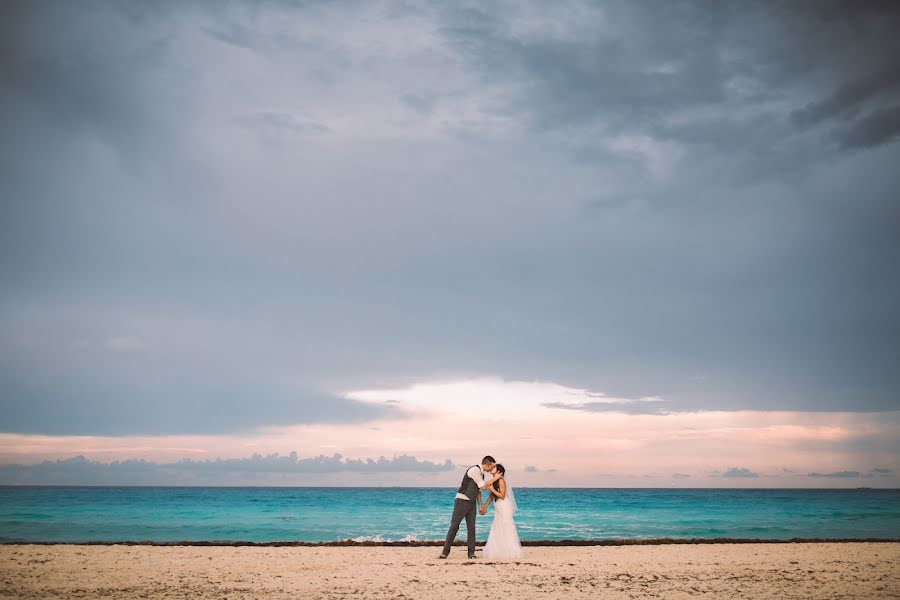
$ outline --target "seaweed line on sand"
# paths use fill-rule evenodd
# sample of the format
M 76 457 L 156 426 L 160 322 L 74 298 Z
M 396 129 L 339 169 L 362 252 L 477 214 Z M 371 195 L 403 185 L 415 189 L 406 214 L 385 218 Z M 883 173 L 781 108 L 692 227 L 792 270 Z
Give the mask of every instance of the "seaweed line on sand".
M 265 547 L 435 547 L 444 545 L 442 541 L 359 541 L 347 540 L 323 542 L 285 541 L 258 542 L 248 541 L 192 541 L 188 540 L 176 541 L 86 541 L 80 542 L 54 541 L 2 540 L 0 545 L 40 545 L 44 546 L 61 545 L 104 546 L 166 546 Z M 778 544 L 801 543 L 899 543 L 900 538 L 805 538 L 771 539 L 736 538 L 718 537 L 720 538 L 661 538 L 639 539 L 573 540 L 522 540 L 522 546 L 551 547 L 608 546 L 703 544 Z M 464 546 L 465 542 L 457 541 L 453 545 Z M 478 542 L 478 546 L 483 546 L 484 542 Z

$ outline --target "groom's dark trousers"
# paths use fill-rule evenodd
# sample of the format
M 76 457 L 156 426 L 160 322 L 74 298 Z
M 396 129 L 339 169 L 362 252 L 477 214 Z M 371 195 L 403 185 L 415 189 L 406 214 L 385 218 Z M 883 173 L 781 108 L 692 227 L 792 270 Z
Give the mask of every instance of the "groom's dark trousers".
M 465 517 L 467 528 L 467 534 L 468 556 L 474 556 L 475 552 L 475 547 L 476 533 L 475 529 L 476 523 L 476 502 L 473 500 L 464 500 L 456 498 L 450 526 L 444 546 L 443 551 L 444 556 L 449 555 L 452 544 L 456 537 L 461 522 Z

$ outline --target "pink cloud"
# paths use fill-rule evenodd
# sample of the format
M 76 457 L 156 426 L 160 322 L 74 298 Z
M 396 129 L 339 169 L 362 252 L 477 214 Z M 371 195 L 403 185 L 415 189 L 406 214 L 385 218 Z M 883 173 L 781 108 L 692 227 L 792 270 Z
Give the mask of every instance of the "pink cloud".
M 251 452 L 287 454 L 295 450 L 301 457 L 338 452 L 352 459 L 407 454 L 422 460 L 441 462 L 448 458 L 459 464 L 467 464 L 489 452 L 515 471 L 524 485 L 652 485 L 671 485 L 672 474 L 689 475 L 690 485 L 723 485 L 715 475 L 736 467 L 762 475 L 728 482 L 735 485 L 822 485 L 805 475 L 811 472 L 867 471 L 875 466 L 900 473 L 900 412 L 874 413 L 841 413 L 769 411 L 717 411 L 657 414 L 560 410 L 544 406 L 546 398 L 597 398 L 603 395 L 546 383 L 513 382 L 510 386 L 498 378 L 347 395 L 364 401 L 394 397 L 411 418 L 352 424 L 322 424 L 267 428 L 241 435 L 96 437 L 0 434 L 0 463 L 29 462 L 83 455 L 93 460 L 141 459 L 167 462 L 185 457 L 240 458 Z M 526 465 L 539 465 L 538 469 L 524 470 Z M 367 478 L 359 484 L 378 483 Z

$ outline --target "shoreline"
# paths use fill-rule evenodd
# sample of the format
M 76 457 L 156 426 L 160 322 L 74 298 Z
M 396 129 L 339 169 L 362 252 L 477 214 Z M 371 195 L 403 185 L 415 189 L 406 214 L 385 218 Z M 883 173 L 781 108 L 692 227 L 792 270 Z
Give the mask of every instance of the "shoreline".
M 0 546 L 139 546 L 162 547 L 313 547 L 396 547 L 405 548 L 428 547 L 442 547 L 444 542 L 437 540 L 409 541 L 360 541 L 348 540 L 321 542 L 289 541 L 256 542 L 250 541 L 208 541 L 204 540 L 158 541 L 35 541 L 0 541 Z M 883 544 L 900 543 L 900 538 L 800 538 L 778 539 L 736 538 L 721 537 L 717 538 L 667 538 L 588 540 L 522 540 L 522 547 L 593 547 L 687 545 L 742 544 L 839 544 L 870 543 Z M 464 541 L 456 540 L 452 546 L 459 547 L 467 546 Z M 476 541 L 476 547 L 484 547 L 485 541 Z
M 333 489 L 392 490 L 448 490 L 448 486 L 362 486 L 332 485 L 326 486 L 282 485 L 220 485 L 150 484 L 146 485 L 132 484 L 112 484 L 108 483 L 86 484 L 47 483 L 43 484 L 23 483 L 0 483 L 0 488 L 58 488 L 81 489 L 228 489 L 289 490 L 293 489 L 310 490 Z M 709 491 L 864 491 L 900 491 L 900 487 L 869 487 L 865 486 L 831 487 L 675 487 L 670 486 L 662 487 L 654 486 L 642 487 L 638 486 L 630 487 L 610 486 L 588 487 L 566 486 L 517 486 L 516 489 L 533 490 L 624 490 Z M 19 466 L 34 466 L 32 465 L 15 465 Z

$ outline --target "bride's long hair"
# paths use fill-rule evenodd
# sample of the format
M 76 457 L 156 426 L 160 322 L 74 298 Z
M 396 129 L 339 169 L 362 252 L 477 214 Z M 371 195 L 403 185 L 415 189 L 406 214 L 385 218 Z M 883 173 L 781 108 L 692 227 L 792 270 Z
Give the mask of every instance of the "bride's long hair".
M 511 485 L 506 477 L 506 471 L 504 466 L 499 463 L 495 465 L 497 470 L 503 477 L 506 482 L 506 500 L 511 511 L 510 515 L 513 514 L 517 511 L 517 506 Z M 499 481 L 495 481 L 492 485 L 499 492 Z
M 504 479 L 506 473 L 505 468 L 502 464 L 497 463 L 495 466 L 496 470 L 502 475 L 504 475 Z M 495 481 L 492 485 L 493 486 L 495 490 L 499 491 L 500 489 L 499 485 L 499 481 Z

